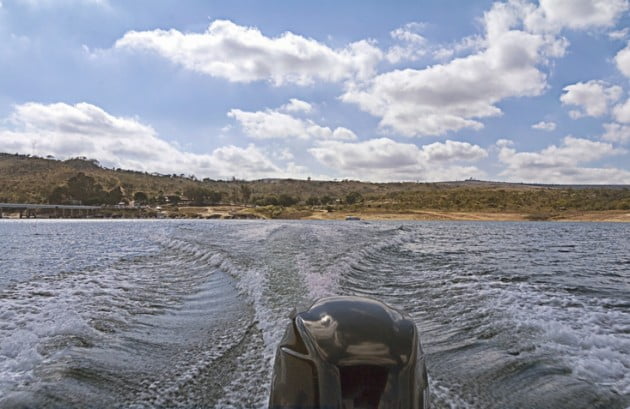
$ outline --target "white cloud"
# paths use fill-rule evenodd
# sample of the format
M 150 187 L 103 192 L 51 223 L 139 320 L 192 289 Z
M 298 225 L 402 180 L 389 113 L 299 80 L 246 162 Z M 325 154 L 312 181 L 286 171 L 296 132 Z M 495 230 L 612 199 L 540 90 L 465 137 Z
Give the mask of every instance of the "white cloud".
M 630 78 L 630 41 L 627 46 L 616 54 L 615 59 L 616 64 L 618 68 L 625 76 Z
M 565 93 L 560 98 L 563 104 L 568 105 L 573 105 L 582 108 L 582 111 L 574 110 L 570 112 L 571 118 L 576 119 L 585 116 L 599 117 L 605 115 L 609 110 L 609 105 L 619 99 L 623 91 L 621 87 L 615 85 L 611 86 L 603 81 L 592 80 L 585 83 L 581 82 L 567 86 L 563 89 Z
M 603 125 L 606 132 L 602 135 L 602 139 L 612 142 L 625 143 L 630 142 L 630 126 L 614 123 L 607 123 Z
M 444 61 L 449 59 L 456 55 L 466 52 L 478 52 L 486 47 L 486 41 L 482 36 L 476 35 L 468 36 L 455 43 L 447 46 L 442 46 L 433 51 L 433 57 L 438 60 Z
M 596 27 L 611 27 L 628 8 L 628 0 L 540 0 L 540 7 L 531 13 L 529 23 L 533 26 L 544 24 L 547 29 L 560 29 L 564 27 L 575 29 L 586 29 Z
M 315 40 L 288 32 L 274 38 L 267 37 L 256 28 L 240 26 L 228 20 L 214 20 L 205 33 L 183 33 L 176 30 L 130 31 L 115 43 L 115 47 L 136 50 L 146 50 L 154 52 L 188 69 L 215 77 L 224 78 L 233 82 L 249 82 L 267 79 L 276 85 L 291 83 L 302 85 L 312 84 L 315 80 L 330 81 L 341 81 L 352 77 L 367 78 L 373 74 L 375 64 L 382 59 L 382 52 L 369 42 L 364 40 L 353 43 L 342 49 L 334 50 Z
M 478 146 L 463 142 L 446 141 L 445 143 L 434 143 L 420 148 L 413 144 L 396 142 L 388 138 L 380 138 L 354 143 L 350 143 L 334 141 L 323 141 L 309 151 L 318 161 L 346 176 L 377 181 L 408 180 L 451 180 L 482 176 L 483 172 L 472 166 L 461 166 L 452 163 L 459 161 L 473 161 L 481 159 L 487 155 L 486 151 Z
M 312 138 L 318 139 L 357 140 L 357 136 L 350 130 L 344 127 L 340 127 L 333 129 L 321 126 L 309 119 L 301 119 L 277 110 L 268 109 L 264 111 L 259 111 L 251 112 L 238 109 L 231 109 L 227 115 L 239 122 L 245 133 L 252 138 L 261 139 L 277 139 L 296 138 L 305 140 Z M 304 111 L 306 107 L 304 104 L 311 105 L 303 101 L 293 100 L 279 109 L 287 111 L 291 109 Z
M 546 86 L 546 76 L 535 67 L 541 60 L 541 50 L 545 43 L 543 37 L 519 31 L 505 31 L 489 39 L 489 47 L 482 52 L 454 60 L 446 64 L 438 64 L 422 70 L 399 70 L 379 75 L 365 85 L 350 86 L 342 97 L 343 101 L 357 104 L 361 109 L 381 118 L 380 126 L 408 136 L 421 135 L 441 135 L 449 131 L 457 131 L 464 128 L 481 129 L 484 125 L 476 119 L 500 115 L 501 111 L 495 104 L 506 97 L 533 96 L 541 94 Z
M 396 29 L 390 32 L 390 36 L 394 39 L 402 43 L 401 45 L 395 45 L 389 48 L 385 56 L 385 57 L 390 63 L 395 64 L 403 60 L 412 61 L 416 61 L 426 54 L 426 48 L 427 40 L 417 32 L 424 26 L 420 23 L 409 23 L 404 26 Z
M 409 136 L 439 135 L 468 128 L 475 130 L 483 129 L 482 119 L 503 114 L 497 104 L 506 98 L 536 96 L 542 94 L 547 86 L 547 77 L 542 68 L 550 63 L 551 59 L 563 56 L 569 44 L 567 39 L 560 35 L 562 28 L 579 30 L 612 26 L 628 8 L 628 0 L 542 0 L 539 5 L 522 0 L 509 0 L 505 2 L 495 2 L 483 17 L 484 36 L 468 36 L 460 43 L 433 51 L 435 58 L 444 59 L 470 49 L 471 54 L 419 70 L 415 69 L 397 70 L 379 75 L 368 81 L 348 84 L 341 98 L 345 102 L 357 104 L 361 109 L 379 118 L 381 129 Z M 622 53 L 617 60 L 624 60 Z
M 27 153 L 42 155 L 51 154 L 58 158 L 84 156 L 97 159 L 106 166 L 154 172 L 194 174 L 201 177 L 225 177 L 256 178 L 266 176 L 288 176 L 287 172 L 277 167 L 255 145 L 250 145 L 245 148 L 234 146 L 224 146 L 216 149 L 210 154 L 198 154 L 186 152 L 158 137 L 154 129 L 135 118 L 119 117 L 110 114 L 98 107 L 87 103 L 79 103 L 75 105 L 60 103 L 50 104 L 29 103 L 15 106 L 13 114 L 4 122 L 12 128 L 0 128 L 0 151 Z
M 324 126 L 322 134 L 319 138 L 323 139 L 344 140 L 348 141 L 352 140 L 356 140 L 357 138 L 356 134 L 350 130 L 344 127 L 338 127 L 334 129 L 332 135 L 328 136 L 328 128 Z
M 341 97 L 343 101 L 356 104 L 363 110 L 381 119 L 379 127 L 408 136 L 439 135 L 467 128 L 478 130 L 484 127 L 480 119 L 503 114 L 497 104 L 505 98 L 535 96 L 542 94 L 547 86 L 545 73 L 539 68 L 549 63 L 549 59 L 563 56 L 568 43 L 566 39 L 545 31 L 529 30 L 527 20 L 535 11 L 535 6 L 530 3 L 515 0 L 504 3 L 495 3 L 482 19 L 485 30 L 484 36 L 469 36 L 460 48 L 474 50 L 473 54 L 457 58 L 447 63 L 434 65 L 420 70 L 411 69 L 397 70 L 379 75 L 369 81 L 358 84 L 352 83 L 347 85 L 346 91 Z M 456 50 L 444 48 L 437 51 L 438 56 L 445 57 L 454 54 Z
M 608 156 L 626 153 L 625 150 L 614 148 L 610 143 L 598 142 L 568 136 L 564 138 L 561 146 L 552 145 L 539 152 L 517 152 L 509 141 L 501 140 L 496 144 L 499 150 L 498 159 L 508 167 L 500 175 L 513 182 L 554 183 L 579 183 L 590 184 L 613 183 L 630 183 L 630 171 L 612 168 L 583 167 L 583 164 L 595 161 Z
M 413 45 L 408 45 L 402 46 L 398 45 L 394 45 L 388 49 L 385 57 L 391 64 L 396 64 L 402 61 L 416 61 L 426 54 L 426 50 L 420 49 Z
M 628 35 L 630 31 L 630 29 L 626 27 L 626 28 L 619 30 L 615 30 L 608 33 L 609 38 L 610 38 L 614 40 L 620 40 L 625 39 Z
M 551 122 L 541 121 L 537 123 L 532 125 L 532 128 L 538 130 L 549 131 L 553 131 L 557 128 L 555 127 L 557 126 L 555 122 Z
M 463 161 L 476 161 L 484 158 L 487 156 L 487 152 L 479 146 L 470 144 L 471 143 L 448 140 L 444 142 L 436 142 L 422 147 L 422 151 L 427 162 L 446 161 L 452 161 L 456 160 Z
M 412 144 L 399 143 L 387 138 L 380 138 L 357 143 L 348 143 L 333 141 L 322 142 L 318 147 L 312 148 L 309 151 L 321 162 L 332 168 L 347 171 L 362 169 L 388 169 L 400 167 L 406 167 L 418 164 L 420 152 L 416 145 Z
M 630 98 L 622 104 L 617 105 L 613 109 L 613 114 L 615 118 L 618 122 L 630 123 Z
M 426 43 L 426 39 L 418 33 L 424 26 L 424 24 L 416 22 L 406 24 L 402 27 L 396 29 L 390 32 L 390 36 L 395 39 L 411 43 L 422 44 Z
M 274 155 L 275 157 L 281 160 L 287 161 L 295 159 L 293 154 L 290 150 L 289 148 L 285 148 L 279 152 L 275 152 Z
M 309 113 L 312 109 L 312 105 L 307 102 L 295 98 L 291 98 L 289 103 L 282 106 L 281 109 L 288 112 L 302 112 Z
M 228 112 L 228 116 L 238 121 L 245 132 L 249 136 L 258 139 L 287 138 L 294 137 L 304 139 L 308 139 L 310 136 L 306 130 L 306 124 L 302 120 L 281 112 L 271 110 L 251 112 L 245 111 L 238 109 L 233 109 Z

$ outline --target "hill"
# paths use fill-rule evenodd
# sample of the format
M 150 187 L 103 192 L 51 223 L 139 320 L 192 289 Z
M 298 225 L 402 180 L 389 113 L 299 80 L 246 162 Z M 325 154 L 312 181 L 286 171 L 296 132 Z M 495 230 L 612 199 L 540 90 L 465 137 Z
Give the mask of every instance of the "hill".
M 601 186 L 597 185 L 555 185 L 521 184 L 472 180 L 453 182 L 429 183 L 372 183 L 347 180 L 339 181 L 326 181 L 283 179 L 266 179 L 253 181 L 197 179 L 193 176 L 151 174 L 144 172 L 103 168 L 96 161 L 83 158 L 63 160 L 0 153 L 0 202 L 25 203 L 57 203 L 112 204 L 135 201 L 145 204 L 204 206 L 223 205 L 257 206 L 267 208 L 259 211 L 265 217 L 303 217 L 316 211 L 373 212 L 401 213 L 419 211 L 509 213 L 519 213 L 543 219 L 562 213 L 592 211 L 630 211 L 630 186 L 624 185 Z

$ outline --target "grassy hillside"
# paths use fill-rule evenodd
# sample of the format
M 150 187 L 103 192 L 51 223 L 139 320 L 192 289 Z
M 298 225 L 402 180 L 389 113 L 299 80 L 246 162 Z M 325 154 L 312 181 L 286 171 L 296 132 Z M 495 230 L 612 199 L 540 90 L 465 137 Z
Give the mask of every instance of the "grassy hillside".
M 368 183 L 353 181 L 321 181 L 280 179 L 271 179 L 252 181 L 232 181 L 200 180 L 182 175 L 159 175 L 133 171 L 106 169 L 101 167 L 94 161 L 83 159 L 72 159 L 63 161 L 18 155 L 0 154 L 0 202 L 31 203 L 50 203 L 72 199 L 70 180 L 81 173 L 93 182 L 103 194 L 90 200 L 97 202 L 113 192 L 119 192 L 121 199 L 129 201 L 142 196 L 151 204 L 163 203 L 169 197 L 196 205 L 226 204 L 255 205 L 301 209 L 342 209 L 348 211 L 366 209 L 383 211 L 430 210 L 461 212 L 515 212 L 540 214 L 575 211 L 630 210 L 630 186 L 593 186 L 531 185 L 475 181 L 435 183 Z M 53 195 L 56 188 L 62 189 L 66 196 Z
M 101 185 L 104 190 L 110 190 L 120 186 L 128 198 L 132 198 L 135 192 L 142 191 L 155 195 L 160 191 L 167 193 L 181 192 L 188 186 L 197 184 L 194 181 L 179 177 L 163 176 L 155 176 L 139 172 L 106 169 L 102 168 L 92 161 L 79 159 L 73 159 L 62 161 L 17 155 L 0 154 L 0 202 L 39 203 L 47 203 L 50 195 L 54 188 L 66 184 L 69 179 L 81 172 L 93 178 Z

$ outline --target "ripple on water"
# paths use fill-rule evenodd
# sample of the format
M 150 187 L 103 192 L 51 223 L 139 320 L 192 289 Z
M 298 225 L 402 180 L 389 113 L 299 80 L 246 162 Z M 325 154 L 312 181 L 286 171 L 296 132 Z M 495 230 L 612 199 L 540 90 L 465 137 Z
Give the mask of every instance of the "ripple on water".
M 432 404 L 437 408 L 626 408 L 630 406 L 630 314 L 627 260 L 630 233 L 624 226 L 604 224 L 500 223 L 375 223 L 240 221 L 169 221 L 161 222 L 0 224 L 1 236 L 32 243 L 22 260 L 0 260 L 0 267 L 9 274 L 0 285 L 0 407 L 12 407 L 265 407 L 274 351 L 288 321 L 287 316 L 293 307 L 304 307 L 319 297 L 337 294 L 355 294 L 373 296 L 408 312 L 420 327 L 430 378 Z M 17 244 L 5 239 L 0 250 Z M 50 254 L 48 264 L 41 262 L 46 253 Z

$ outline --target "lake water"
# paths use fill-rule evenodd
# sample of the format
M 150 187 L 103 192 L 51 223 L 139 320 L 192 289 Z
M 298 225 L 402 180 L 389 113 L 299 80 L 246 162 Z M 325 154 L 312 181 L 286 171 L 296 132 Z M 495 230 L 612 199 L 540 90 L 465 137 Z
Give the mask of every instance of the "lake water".
M 257 221 L 102 221 L 4 220 L 0 222 L 0 408 L 63 408 L 264 407 L 267 401 L 275 346 L 284 332 L 292 308 L 303 308 L 319 297 L 336 294 L 373 296 L 410 313 L 420 330 L 428 368 L 433 408 L 630 408 L 630 224 L 593 223 L 355 222 Z

